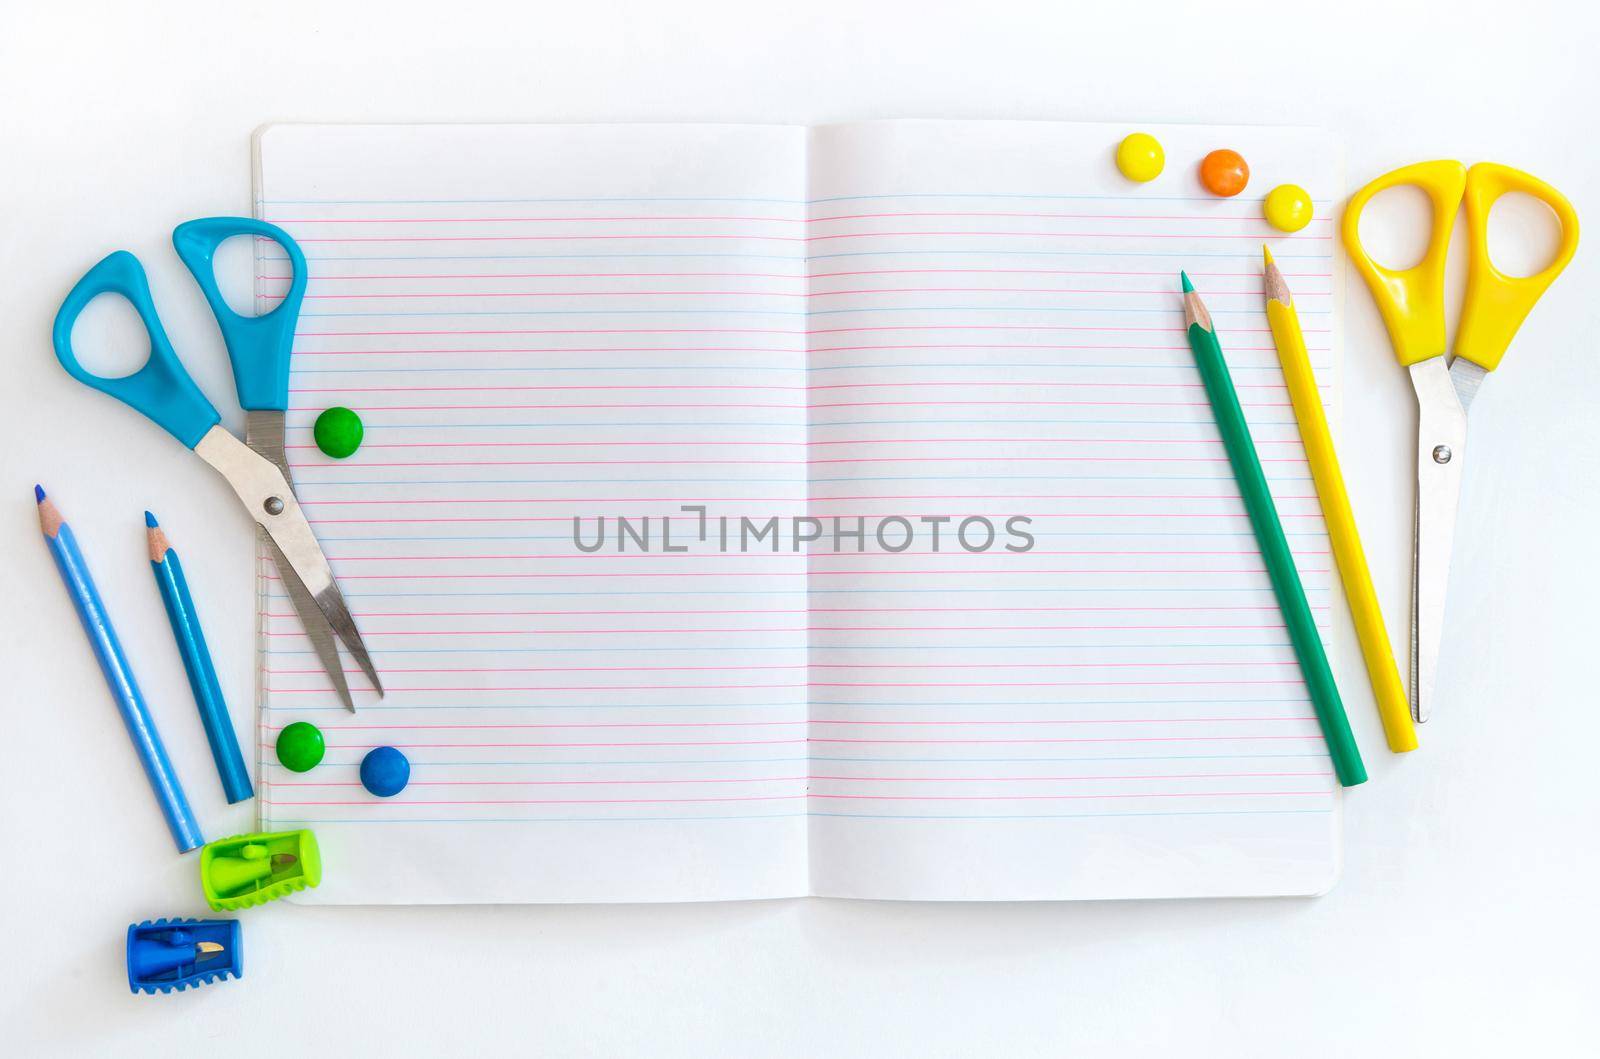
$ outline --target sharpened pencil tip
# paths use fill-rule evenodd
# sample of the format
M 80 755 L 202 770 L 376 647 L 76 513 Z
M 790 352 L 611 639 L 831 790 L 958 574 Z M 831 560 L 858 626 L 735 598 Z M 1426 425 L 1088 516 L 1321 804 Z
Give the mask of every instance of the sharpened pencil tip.
M 36 503 L 43 503 L 46 498 L 46 494 L 41 485 L 36 484 L 34 488 Z
M 157 523 L 153 515 L 147 511 L 146 515 L 148 551 L 151 562 L 157 564 L 164 562 L 167 555 L 171 548 L 170 544 L 164 532 Z
M 41 530 L 46 537 L 54 539 L 61 531 L 64 521 L 60 513 L 53 502 L 45 494 L 41 487 L 36 486 L 37 508 Z
M 1265 244 L 1262 245 L 1265 266 L 1270 266 L 1274 265 L 1274 260 L 1269 247 Z
M 1280 271 L 1276 266 L 1269 249 L 1264 246 L 1263 292 L 1268 303 L 1275 301 L 1285 306 L 1293 306 L 1293 297 Z
M 1195 290 L 1186 273 L 1181 273 L 1184 289 L 1184 293 L 1181 299 L 1184 317 L 1184 327 L 1186 331 L 1198 324 L 1203 330 L 1214 333 L 1214 328 L 1208 311 L 1200 295 Z

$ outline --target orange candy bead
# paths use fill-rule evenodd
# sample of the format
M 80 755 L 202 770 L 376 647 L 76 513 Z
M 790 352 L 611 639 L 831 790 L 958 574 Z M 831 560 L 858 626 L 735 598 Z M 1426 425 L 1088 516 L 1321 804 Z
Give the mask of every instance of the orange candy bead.
M 1202 185 L 1213 194 L 1224 197 L 1233 197 L 1245 189 L 1249 178 L 1249 168 L 1243 157 L 1236 151 L 1229 149 L 1218 149 L 1207 154 L 1201 162 L 1199 175 Z

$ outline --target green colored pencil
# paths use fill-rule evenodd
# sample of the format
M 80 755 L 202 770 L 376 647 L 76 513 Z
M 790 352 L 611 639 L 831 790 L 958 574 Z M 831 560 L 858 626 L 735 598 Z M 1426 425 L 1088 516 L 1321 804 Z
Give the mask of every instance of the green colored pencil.
M 1260 549 L 1340 784 L 1348 787 L 1366 782 L 1367 774 L 1351 729 L 1275 505 L 1208 311 L 1185 273 L 1181 273 L 1187 336 Z

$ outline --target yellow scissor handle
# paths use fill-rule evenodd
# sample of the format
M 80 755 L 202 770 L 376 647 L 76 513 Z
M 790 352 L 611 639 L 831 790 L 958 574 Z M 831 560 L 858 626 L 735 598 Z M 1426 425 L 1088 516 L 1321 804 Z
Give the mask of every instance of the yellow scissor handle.
M 1445 262 L 1453 224 L 1466 187 L 1467 170 L 1460 162 L 1442 160 L 1411 164 L 1376 178 L 1352 196 L 1342 218 L 1342 240 L 1353 263 L 1365 280 L 1383 317 L 1399 362 L 1405 367 L 1447 352 L 1444 295 Z M 1393 270 L 1378 264 L 1361 245 L 1359 233 L 1360 214 L 1373 197 L 1381 191 L 1397 186 L 1416 186 L 1428 195 L 1432 208 L 1431 231 L 1426 251 L 1419 262 L 1406 270 Z
M 1528 312 L 1574 256 L 1580 230 L 1576 213 L 1567 198 L 1546 182 L 1514 168 L 1491 163 L 1477 163 L 1466 174 L 1465 203 L 1470 255 L 1466 295 L 1455 344 L 1455 354 L 1492 371 L 1498 364 Z M 1495 201 L 1508 192 L 1521 192 L 1543 201 L 1557 215 L 1562 236 L 1553 261 L 1538 273 L 1527 277 L 1508 276 L 1496 268 L 1489 257 L 1487 225 Z

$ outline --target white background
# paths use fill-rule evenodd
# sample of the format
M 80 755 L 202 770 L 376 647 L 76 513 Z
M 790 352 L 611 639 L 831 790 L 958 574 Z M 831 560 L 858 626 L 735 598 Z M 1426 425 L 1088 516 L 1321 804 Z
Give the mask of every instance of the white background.
M 1590 4 L 1420 4 L 932 3 L 359 3 L 123 3 L 4 4 L 0 20 L 0 444 L 0 629 L 5 676 L 0 698 L 0 1029 L 8 1054 L 269 1055 L 467 1054 L 492 1048 L 549 1055 L 1370 1055 L 1577 1054 L 1595 1048 L 1600 847 L 1594 541 L 1599 519 L 1597 245 L 1592 240 L 1534 313 L 1475 405 L 1438 712 L 1416 755 L 1386 753 L 1356 651 L 1346 650 L 1341 681 L 1373 779 L 1347 797 L 1345 878 L 1318 900 L 943 906 L 813 900 L 701 906 L 334 909 L 277 904 L 246 914 L 246 978 L 167 998 L 127 994 L 121 935 L 137 918 L 203 912 L 192 859 L 175 857 L 38 534 L 29 486 L 44 481 L 76 525 L 151 699 L 189 701 L 145 558 L 140 512 L 148 506 L 175 528 L 229 697 L 243 724 L 253 685 L 252 530 L 219 478 L 137 416 L 72 384 L 50 356 L 48 325 L 69 284 L 109 248 L 130 248 L 146 261 L 169 330 L 201 384 L 238 424 L 225 360 L 207 309 L 170 249 L 171 227 L 192 216 L 249 212 L 249 132 L 267 121 L 831 121 L 895 116 L 1323 124 L 1346 141 L 1352 185 L 1399 164 L 1434 157 L 1503 161 L 1545 176 L 1594 219 L 1600 182 L 1593 109 L 1600 94 L 1600 26 Z M 1413 400 L 1362 286 L 1350 277 L 1342 455 L 1395 643 L 1404 644 L 1409 563 Z M 246 829 L 250 808 L 222 806 L 198 724 L 168 724 L 165 736 L 210 836 Z

